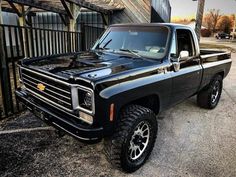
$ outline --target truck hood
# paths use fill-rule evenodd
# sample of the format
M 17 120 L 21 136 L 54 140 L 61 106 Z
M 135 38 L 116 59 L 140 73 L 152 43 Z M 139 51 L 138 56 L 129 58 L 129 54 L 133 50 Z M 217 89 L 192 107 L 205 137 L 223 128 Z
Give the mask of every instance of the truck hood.
M 23 61 L 23 65 L 41 71 L 56 75 L 65 78 L 74 78 L 79 77 L 91 80 L 95 80 L 99 78 L 106 77 L 110 75 L 113 75 L 132 70 L 137 70 L 146 67 L 151 66 L 155 63 L 156 64 L 161 62 L 159 61 L 151 60 L 143 58 L 140 58 L 132 54 L 128 54 L 127 52 L 119 52 L 119 53 L 100 51 L 94 51 L 88 52 L 77 53 L 73 55 L 68 55 L 48 57 L 43 58 L 27 59 Z

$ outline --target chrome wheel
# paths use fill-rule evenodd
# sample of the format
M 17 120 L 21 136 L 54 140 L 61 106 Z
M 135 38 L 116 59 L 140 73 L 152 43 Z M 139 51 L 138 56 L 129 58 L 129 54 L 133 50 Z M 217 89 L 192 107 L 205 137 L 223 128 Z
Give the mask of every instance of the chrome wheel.
M 219 96 L 220 88 L 220 82 L 218 81 L 217 80 L 213 88 L 211 98 L 212 103 L 215 103 L 217 100 Z
M 139 158 L 143 153 L 147 147 L 148 143 L 149 143 L 150 133 L 150 129 L 149 124 L 145 121 L 141 121 L 136 127 L 130 141 L 129 151 L 128 151 L 130 159 L 133 160 L 135 160 Z

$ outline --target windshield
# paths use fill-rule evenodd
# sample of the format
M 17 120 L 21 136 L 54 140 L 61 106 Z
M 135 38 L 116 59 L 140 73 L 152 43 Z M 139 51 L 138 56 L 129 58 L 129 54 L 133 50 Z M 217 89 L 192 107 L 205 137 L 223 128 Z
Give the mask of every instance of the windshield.
M 131 27 L 111 27 L 94 46 L 93 49 L 109 50 L 127 52 L 141 56 L 154 59 L 160 59 L 164 57 L 167 49 L 168 28 L 166 27 L 154 26 L 156 27 L 138 27 L 135 26 Z

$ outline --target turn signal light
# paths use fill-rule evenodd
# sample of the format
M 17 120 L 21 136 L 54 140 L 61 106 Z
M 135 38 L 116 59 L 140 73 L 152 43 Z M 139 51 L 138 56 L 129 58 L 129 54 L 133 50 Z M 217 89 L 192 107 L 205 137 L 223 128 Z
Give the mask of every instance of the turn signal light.
M 93 122 L 93 116 L 90 115 L 80 111 L 79 113 L 80 119 L 81 119 L 90 124 L 94 123 Z
M 110 117 L 109 115 L 110 121 L 113 121 L 114 117 L 114 104 L 113 102 L 110 106 Z

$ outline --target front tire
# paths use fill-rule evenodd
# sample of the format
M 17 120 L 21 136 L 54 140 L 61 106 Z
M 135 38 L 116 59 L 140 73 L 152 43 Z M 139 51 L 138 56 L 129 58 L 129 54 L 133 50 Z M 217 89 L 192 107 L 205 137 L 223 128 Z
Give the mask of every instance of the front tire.
M 116 167 L 121 169 L 126 172 L 133 172 L 140 168 L 143 165 L 150 155 L 155 143 L 157 132 L 157 122 L 155 114 L 150 109 L 137 105 L 130 105 L 124 109 L 121 113 L 120 119 L 117 125 L 114 135 L 110 138 L 105 140 L 105 152 L 107 157 L 112 164 Z
M 197 98 L 197 102 L 200 107 L 208 109 L 213 109 L 217 106 L 221 96 L 223 84 L 223 79 L 221 75 L 216 75 L 209 85 L 204 89 L 198 93 Z

